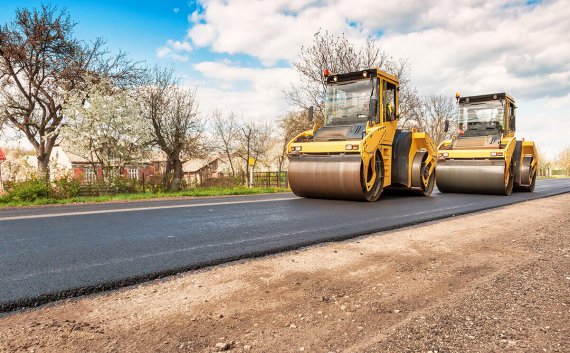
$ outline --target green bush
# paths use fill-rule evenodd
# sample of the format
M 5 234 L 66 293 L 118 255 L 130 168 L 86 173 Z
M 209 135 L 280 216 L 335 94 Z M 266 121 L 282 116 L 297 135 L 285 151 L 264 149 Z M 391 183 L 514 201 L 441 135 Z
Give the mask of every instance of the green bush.
M 205 180 L 204 181 L 201 186 L 204 187 L 220 187 L 231 188 L 240 187 L 244 185 L 244 180 L 238 177 L 236 177 L 226 176 L 228 177 L 209 178 Z
M 49 198 L 51 193 L 49 185 L 43 180 L 34 178 L 28 180 L 20 182 L 13 183 L 12 186 L 7 195 L 2 198 L 7 201 L 34 201 L 41 198 Z
M 162 176 L 153 176 L 149 177 L 144 177 L 140 180 L 139 181 L 139 187 L 138 189 L 143 192 L 150 192 L 155 193 L 164 192 L 165 190 L 163 186 L 163 180 Z
M 64 176 L 54 181 L 53 192 L 53 196 L 57 198 L 70 198 L 74 197 L 79 196 L 81 183 L 77 180 L 70 176 Z
M 137 191 L 137 180 L 135 179 L 130 179 L 123 176 L 117 176 L 112 179 L 110 184 L 111 184 L 115 193 L 123 194 L 126 193 L 132 193 Z

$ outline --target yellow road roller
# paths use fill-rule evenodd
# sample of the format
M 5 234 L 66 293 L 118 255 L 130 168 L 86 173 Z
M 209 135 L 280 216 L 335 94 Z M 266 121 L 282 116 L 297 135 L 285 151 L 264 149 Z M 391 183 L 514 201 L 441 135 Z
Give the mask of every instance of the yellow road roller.
M 325 70 L 326 85 L 325 116 L 323 124 L 314 124 L 313 129 L 301 133 L 289 142 L 287 148 L 289 157 L 288 180 L 292 191 L 299 197 L 374 201 L 378 199 L 385 188 L 400 189 L 413 189 L 424 195 L 430 195 L 434 187 L 435 169 L 437 158 L 436 146 L 429 136 L 421 132 L 396 130 L 399 117 L 398 104 L 398 78 L 378 69 L 370 69 L 361 71 L 339 74 L 330 74 Z M 312 119 L 312 109 L 309 109 L 309 118 Z
M 442 142 L 438 148 L 437 179 L 436 183 L 440 192 L 474 193 L 489 194 L 510 195 L 513 190 L 530 192 L 534 191 L 537 173 L 538 156 L 534 141 L 516 140 L 515 135 L 516 107 L 514 99 L 506 93 L 499 93 L 462 97 L 458 93 L 456 96 L 458 107 L 456 118 L 456 130 L 451 138 Z M 450 124 L 446 121 L 446 132 Z

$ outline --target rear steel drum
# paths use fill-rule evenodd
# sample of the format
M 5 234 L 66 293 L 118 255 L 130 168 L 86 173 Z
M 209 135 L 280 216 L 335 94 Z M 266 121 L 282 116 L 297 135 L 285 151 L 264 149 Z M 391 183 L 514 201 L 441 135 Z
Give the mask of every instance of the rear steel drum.
M 505 182 L 505 160 L 502 159 L 498 160 L 439 160 L 436 169 L 436 184 L 438 189 L 442 192 L 467 193 L 494 194 L 504 195 L 505 194 L 510 194 L 509 186 Z

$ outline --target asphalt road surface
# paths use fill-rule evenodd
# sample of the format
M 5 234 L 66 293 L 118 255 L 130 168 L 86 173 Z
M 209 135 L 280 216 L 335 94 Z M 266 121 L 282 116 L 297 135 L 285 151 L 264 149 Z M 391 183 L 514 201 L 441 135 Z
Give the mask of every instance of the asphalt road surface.
M 442 194 L 436 191 L 429 197 L 384 195 L 377 203 L 307 199 L 298 198 L 289 193 L 264 195 L 109 204 L 81 205 L 0 210 L 0 312 L 41 304 L 55 300 L 127 285 L 184 271 L 243 258 L 267 254 L 325 241 L 345 239 L 359 235 L 477 211 L 532 199 L 570 192 L 570 179 L 538 180 L 535 193 L 514 193 L 510 197 L 486 195 Z

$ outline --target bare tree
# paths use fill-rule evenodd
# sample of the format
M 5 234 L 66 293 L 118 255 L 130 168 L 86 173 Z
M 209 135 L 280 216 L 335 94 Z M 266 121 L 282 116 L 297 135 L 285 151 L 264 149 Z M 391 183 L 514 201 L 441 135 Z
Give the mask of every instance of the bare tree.
M 408 130 L 414 127 L 414 122 L 422 119 L 420 115 L 422 111 L 422 100 L 416 88 L 412 84 L 410 79 L 411 73 L 411 68 L 406 60 L 400 60 L 397 64 L 391 63 L 389 65 L 388 71 L 399 78 L 400 89 L 399 90 L 399 114 L 400 118 L 398 123 L 398 127 L 405 130 Z
M 244 161 L 247 178 L 247 180 L 250 180 L 250 172 L 248 167 L 250 158 L 253 158 L 254 162 L 253 166 L 254 168 L 260 159 L 268 157 L 267 156 L 268 151 L 271 146 L 271 130 L 269 124 L 257 123 L 252 121 L 241 123 L 239 127 L 238 140 L 239 144 L 236 155 Z
M 557 160 L 557 163 L 559 167 L 565 169 L 567 175 L 570 175 L 570 146 L 565 148 L 560 152 L 560 153 Z
M 280 128 L 283 130 L 284 138 L 283 144 L 285 149 L 286 144 L 292 139 L 300 133 L 307 130 L 312 128 L 313 124 L 308 118 L 308 114 L 306 110 L 299 110 L 297 111 L 292 111 L 288 112 L 280 119 L 279 124 Z
M 279 126 L 282 132 L 282 141 L 281 154 L 278 158 L 278 170 L 282 171 L 286 160 L 287 152 L 286 148 L 289 141 L 302 132 L 311 129 L 313 126 L 313 122 L 309 122 L 307 110 L 299 110 L 295 111 L 289 111 L 279 120 Z
M 409 77 L 411 69 L 407 60 L 395 60 L 379 47 L 372 38 L 368 38 L 362 45 L 358 46 L 351 42 L 343 35 L 333 35 L 327 31 L 315 33 L 311 46 L 301 48 L 301 53 L 294 65 L 302 81 L 285 92 L 286 98 L 295 108 L 306 109 L 310 106 L 315 106 L 315 120 L 322 122 L 324 117 L 324 103 L 326 92 L 326 82 L 323 73 L 326 68 L 334 73 L 344 73 L 377 67 L 399 77 L 400 83 L 400 110 L 402 124 L 409 113 L 414 109 L 410 107 L 418 104 L 419 98 L 416 91 L 411 85 Z
M 0 115 L 7 121 L 9 126 L 23 133 L 36 151 L 39 172 L 47 178 L 49 174 L 49 161 L 52 150 L 59 136 L 59 130 L 64 120 L 63 107 L 65 103 L 65 92 L 80 87 L 84 84 L 86 74 L 96 77 L 105 76 L 117 81 L 133 79 L 138 72 L 134 64 L 127 60 L 124 52 L 111 58 L 103 48 L 104 41 L 100 39 L 91 44 L 86 44 L 76 39 L 73 35 L 74 24 L 65 10 L 58 11 L 55 7 L 43 6 L 35 10 L 17 9 L 14 22 L 0 26 Z
M 213 147 L 225 156 L 230 166 L 232 177 L 236 177 L 236 169 L 234 160 L 238 145 L 239 129 L 235 114 L 232 112 L 225 116 L 220 111 L 214 111 L 212 115 L 212 122 L 214 135 Z
M 145 84 L 140 88 L 139 98 L 141 105 L 142 114 L 148 123 L 152 143 L 158 146 L 167 155 L 167 160 L 164 177 L 164 186 L 173 191 L 179 190 L 183 174 L 183 158 L 200 157 L 204 154 L 202 140 L 203 124 L 198 114 L 198 104 L 195 88 L 189 89 L 179 88 L 171 68 L 165 69 L 156 67 L 148 71 Z M 168 178 L 172 172 L 172 179 Z
M 434 141 L 437 144 L 443 141 L 446 137 L 445 126 L 445 120 L 449 121 L 450 126 L 449 131 L 454 131 L 454 118 L 457 108 L 454 99 L 451 97 L 443 95 L 430 95 L 422 99 L 416 119 L 408 121 L 410 127 L 414 127 L 421 131 L 425 131 Z
M 545 176 L 547 167 L 552 166 L 553 162 L 547 158 L 545 154 L 540 146 L 536 146 L 537 153 L 538 157 L 538 162 L 537 166 L 538 172 L 540 176 Z

